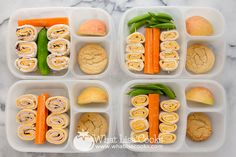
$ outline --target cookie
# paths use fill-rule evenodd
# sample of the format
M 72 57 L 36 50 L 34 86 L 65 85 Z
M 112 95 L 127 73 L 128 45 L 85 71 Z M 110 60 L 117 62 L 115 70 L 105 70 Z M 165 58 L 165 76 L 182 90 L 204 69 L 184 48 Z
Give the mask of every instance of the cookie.
M 97 113 L 84 113 L 80 118 L 78 124 L 78 132 L 87 132 L 94 137 L 95 141 L 97 141 L 105 137 L 107 133 L 108 128 L 108 124 L 107 121 L 101 114 Z
M 89 74 L 98 74 L 102 72 L 103 72 L 106 67 L 108 62 L 107 55 L 106 51 L 105 50 L 101 45 L 97 44 L 87 44 L 81 48 L 78 55 L 78 61 L 80 68 L 84 73 Z
M 196 141 L 204 141 L 208 139 L 212 134 L 212 126 L 211 121 L 207 115 L 203 113 L 192 113 L 188 116 L 187 127 L 187 135 L 191 140 Z
M 202 74 L 210 71 L 213 67 L 215 62 L 215 58 L 214 54 L 210 48 L 205 45 L 199 44 L 194 44 L 189 47 L 188 48 L 187 53 L 186 66 L 187 70 L 196 74 Z

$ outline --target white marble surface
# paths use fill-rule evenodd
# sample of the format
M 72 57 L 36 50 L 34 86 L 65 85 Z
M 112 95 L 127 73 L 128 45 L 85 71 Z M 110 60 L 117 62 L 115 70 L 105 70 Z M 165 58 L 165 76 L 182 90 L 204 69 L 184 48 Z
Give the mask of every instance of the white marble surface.
M 70 7 L 86 6 L 103 8 L 109 12 L 112 16 L 117 25 L 119 22 L 121 14 L 130 7 L 141 6 L 166 5 L 171 6 L 207 6 L 216 8 L 220 10 L 226 19 L 226 36 L 227 48 L 226 53 L 227 57 L 225 66 L 223 71 L 217 79 L 222 83 L 227 93 L 229 122 L 226 142 L 222 148 L 216 152 L 206 153 L 184 154 L 176 153 L 178 154 L 168 153 L 170 154 L 162 153 L 137 153 L 122 149 L 108 150 L 104 152 L 96 154 L 96 156 L 123 156 L 138 157 L 149 155 L 147 156 L 179 157 L 192 156 L 190 157 L 207 156 L 217 157 L 224 156 L 229 156 L 236 153 L 235 147 L 236 145 L 236 136 L 233 134 L 236 130 L 236 107 L 234 103 L 236 100 L 236 78 L 235 80 L 236 72 L 236 29 L 236 17 L 235 19 L 236 12 L 235 8 L 236 4 L 236 0 L 224 0 L 226 1 L 218 0 L 36 0 L 0 0 L 0 8 L 1 12 L 0 17 L 0 51 L 1 55 L 0 60 L 0 128 L 0 157 L 12 157 L 16 156 L 23 157 L 56 157 L 60 157 L 64 156 L 68 157 L 73 156 L 94 156 L 95 154 L 57 154 L 35 153 L 22 153 L 14 150 L 7 144 L 4 122 L 4 112 L 6 96 L 9 86 L 17 80 L 10 74 L 6 64 L 6 40 L 8 19 L 11 13 L 17 9 L 25 7 L 34 7 L 57 6 L 72 6 Z M 130 78 L 119 80 L 118 81 L 116 76 L 124 74 L 119 69 L 113 76 L 113 81 L 118 83 L 115 88 L 118 95 L 119 92 L 119 85 L 125 82 Z M 116 103 L 116 108 L 119 106 Z

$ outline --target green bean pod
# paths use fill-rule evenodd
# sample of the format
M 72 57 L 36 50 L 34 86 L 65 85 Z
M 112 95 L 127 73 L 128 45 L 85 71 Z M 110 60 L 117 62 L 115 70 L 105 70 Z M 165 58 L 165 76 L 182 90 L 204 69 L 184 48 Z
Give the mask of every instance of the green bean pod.
M 141 89 L 154 90 L 162 90 L 162 88 L 153 84 L 149 84 L 145 85 L 136 85 L 130 88 L 133 89 Z
M 172 23 L 160 23 L 162 24 L 151 25 L 148 27 L 154 28 L 167 29 L 176 29 L 176 26 Z
M 146 20 L 143 20 L 136 23 L 133 23 L 131 27 L 130 28 L 130 34 L 134 33 L 134 32 L 146 23 Z
M 159 87 L 163 89 L 161 91 L 167 96 L 172 99 L 176 98 L 176 96 L 173 90 L 167 86 L 163 84 L 154 84 L 154 85 Z
M 149 12 L 150 15 L 155 18 L 158 19 L 158 18 L 163 19 L 170 20 L 170 21 L 174 19 L 168 14 L 166 13 L 157 13 L 157 14 Z
M 128 21 L 128 26 L 130 26 L 134 23 L 138 23 L 137 22 L 145 20 L 150 18 L 151 16 L 151 15 L 147 13 L 147 14 L 140 15 L 135 17 Z
M 38 66 L 39 70 L 42 75 L 48 75 L 50 72 L 50 68 L 48 66 L 47 61 L 47 57 L 49 53 L 47 47 L 48 42 L 47 35 L 47 30 L 46 28 L 42 28 L 38 34 L 37 43 L 37 50 Z
M 131 96 L 143 95 L 144 93 L 144 95 L 149 94 L 164 94 L 159 90 L 153 90 L 139 89 L 135 89 L 133 90 L 132 90 L 128 93 L 127 94 Z

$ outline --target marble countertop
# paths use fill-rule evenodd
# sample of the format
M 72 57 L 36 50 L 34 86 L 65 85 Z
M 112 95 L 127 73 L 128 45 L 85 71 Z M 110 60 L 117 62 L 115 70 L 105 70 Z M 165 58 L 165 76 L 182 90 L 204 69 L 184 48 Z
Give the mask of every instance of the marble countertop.
M 1 3 L 0 8 L 1 12 L 0 17 L 0 49 L 1 53 L 0 62 L 0 140 L 0 157 L 50 157 L 62 157 L 83 156 L 92 157 L 96 154 L 59 154 L 35 153 L 23 153 L 13 150 L 9 145 L 6 138 L 5 127 L 5 102 L 8 89 L 17 79 L 11 75 L 6 65 L 6 44 L 7 28 L 9 17 L 16 9 L 30 7 L 45 7 L 51 6 L 55 7 L 59 6 L 70 7 L 78 7 L 85 6 L 102 8 L 109 12 L 113 18 L 117 26 L 119 22 L 121 14 L 128 9 L 137 6 L 153 6 L 157 5 L 166 6 L 206 6 L 213 7 L 221 11 L 225 18 L 226 22 L 226 44 L 227 42 L 226 53 L 227 56 L 223 72 L 216 78 L 224 87 L 227 93 L 228 109 L 228 128 L 227 137 L 224 146 L 216 152 L 204 153 L 190 153 L 192 154 L 184 153 L 185 154 L 177 153 L 148 153 L 148 156 L 177 157 L 190 157 L 206 156 L 211 157 L 229 156 L 236 153 L 236 137 L 234 134 L 236 131 L 236 109 L 234 102 L 236 102 L 236 78 L 235 80 L 236 72 L 236 21 L 235 17 L 236 13 L 234 6 L 236 6 L 236 1 L 234 0 L 192 0 L 115 0 L 36 0 L 22 0 L 8 1 L 0 0 Z M 100 153 L 96 153 L 97 157 L 108 156 L 114 157 L 119 156 L 139 157 L 147 155 L 147 153 L 137 153 L 122 149 L 110 149 Z M 116 78 L 116 75 L 123 73 L 119 69 L 113 77 Z M 128 80 L 114 80 L 117 81 L 125 82 Z

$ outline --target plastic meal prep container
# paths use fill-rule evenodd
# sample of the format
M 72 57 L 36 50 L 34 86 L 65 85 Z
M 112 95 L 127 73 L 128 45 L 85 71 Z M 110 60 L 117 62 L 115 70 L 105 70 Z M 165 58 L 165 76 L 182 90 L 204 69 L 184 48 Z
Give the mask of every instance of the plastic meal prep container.
M 13 15 L 11 16 L 9 21 L 7 51 L 7 56 L 8 66 L 13 75 L 19 78 L 24 79 L 45 79 L 66 78 L 71 77 L 70 74 L 79 79 L 97 79 L 105 77 L 108 73 L 114 56 L 113 49 L 113 37 L 114 39 L 113 33 L 114 29 L 112 19 L 110 15 L 105 11 L 103 9 L 82 7 L 80 8 L 60 7 L 56 8 L 55 6 L 50 8 L 30 8 L 22 9 L 15 11 Z M 42 76 L 38 71 L 29 73 L 23 73 L 16 69 L 15 65 L 15 61 L 18 57 L 15 51 L 15 45 L 17 41 L 16 34 L 15 34 L 17 26 L 17 21 L 21 19 L 40 18 L 49 18 L 52 17 L 68 17 L 69 21 L 70 35 L 70 61 L 68 69 L 56 72 L 52 72 L 47 76 Z M 108 58 L 108 63 L 106 69 L 102 73 L 95 75 L 89 75 L 84 73 L 80 70 L 79 65 L 77 61 L 77 56 L 80 48 L 84 45 L 90 43 L 97 43 L 101 44 L 106 51 Z M 99 19 L 104 21 L 107 27 L 107 35 L 103 37 L 81 36 L 77 35 L 77 30 L 80 24 L 86 20 L 91 19 L 95 19 Z
M 111 89 L 107 84 L 100 81 L 90 80 L 67 81 L 45 80 L 40 81 L 34 80 L 23 80 L 25 81 L 20 81 L 11 86 L 10 91 L 9 89 L 6 105 L 6 126 L 7 138 L 10 145 L 16 150 L 24 152 L 44 152 L 67 153 L 79 153 L 80 151 L 76 150 L 73 145 L 73 138 L 75 137 L 77 130 L 78 120 L 82 113 L 89 112 L 94 112 L 99 113 L 104 116 L 107 120 L 108 124 L 108 131 L 106 137 L 110 138 L 114 136 L 115 128 L 115 121 L 113 115 L 112 107 L 113 103 L 111 95 Z M 64 96 L 68 98 L 70 107 L 69 111 L 67 112 L 70 118 L 70 123 L 68 127 L 69 131 L 67 140 L 64 144 L 56 145 L 48 143 L 40 145 L 33 144 L 35 141 L 24 141 L 20 139 L 17 135 L 17 128 L 19 125 L 16 121 L 16 113 L 20 110 L 16 106 L 16 100 L 18 96 L 25 94 L 34 94 L 38 95 L 45 92 L 47 92 L 51 96 Z M 77 103 L 77 98 L 81 90 L 90 86 L 95 86 L 100 87 L 106 90 L 109 96 L 109 100 L 107 104 L 96 105 L 80 106 Z M 98 143 L 94 145 L 104 144 L 103 147 L 95 147 L 89 152 L 97 152 L 105 150 L 105 146 L 109 145 L 109 141 L 105 143 Z
M 120 108 L 119 117 L 121 117 L 118 124 L 119 133 L 124 146 L 130 150 L 138 152 L 208 152 L 213 151 L 219 149 L 223 145 L 225 138 L 226 133 L 227 105 L 225 93 L 224 88 L 218 83 L 214 81 L 209 80 L 179 79 L 167 79 L 163 80 L 159 79 L 158 80 L 154 79 L 155 80 L 134 80 L 129 82 L 125 84 L 122 90 L 120 98 Z M 129 110 L 132 108 L 131 103 L 131 97 L 126 94 L 130 89 L 131 86 L 141 84 L 147 84 L 149 83 L 161 83 L 166 85 L 170 87 L 176 94 L 176 100 L 179 100 L 181 104 L 178 113 L 180 118 L 177 124 L 178 127 L 175 133 L 177 138 L 175 143 L 168 145 L 156 144 L 152 145 L 148 143 L 140 144 L 131 143 L 131 142 L 125 139 L 130 136 L 131 130 L 129 126 Z M 213 134 L 208 140 L 200 142 L 194 142 L 190 140 L 186 137 L 187 119 L 188 115 L 193 112 L 202 112 L 207 114 L 210 118 L 212 122 L 212 130 Z M 191 87 L 199 87 L 197 86 L 206 87 L 213 93 L 215 100 L 214 106 L 200 105 L 196 105 L 191 102 L 186 101 L 185 91 Z
M 223 68 L 225 59 L 225 39 L 224 35 L 225 23 L 223 15 L 217 10 L 212 8 L 206 7 L 207 8 L 201 7 L 188 7 L 156 6 L 154 7 L 137 7 L 130 9 L 126 11 L 121 19 L 119 27 L 119 54 L 118 52 L 119 57 L 120 65 L 122 69 L 125 73 L 133 78 L 194 78 L 211 78 L 215 76 L 221 72 Z M 173 17 L 176 28 L 179 33 L 179 38 L 177 41 L 180 45 L 180 49 L 178 52 L 180 57 L 179 64 L 178 68 L 174 71 L 169 73 L 161 71 L 161 74 L 152 75 L 144 74 L 142 70 L 142 72 L 134 72 L 127 69 L 125 62 L 125 51 L 126 39 L 129 34 L 128 21 L 132 18 L 136 16 L 141 15 L 148 12 L 164 12 L 169 14 Z M 187 50 L 187 47 L 193 43 L 203 43 L 208 46 L 212 49 L 215 55 L 215 63 L 213 69 L 207 73 L 203 74 L 194 74 L 188 71 L 185 66 Z M 185 23 L 185 19 L 192 16 L 202 16 L 207 19 L 212 23 L 214 30 L 214 34 L 211 36 L 191 36 L 187 33 Z M 142 28 L 137 31 L 144 34 L 144 28 Z

